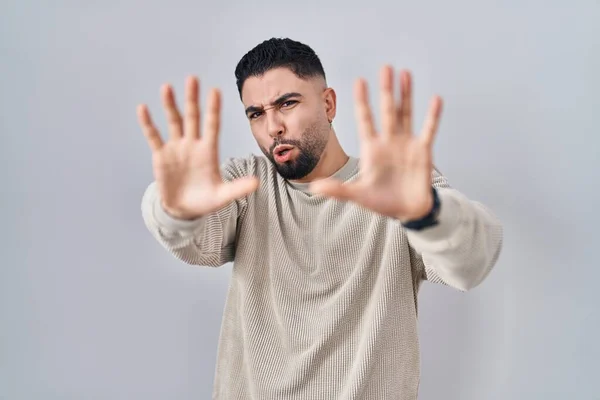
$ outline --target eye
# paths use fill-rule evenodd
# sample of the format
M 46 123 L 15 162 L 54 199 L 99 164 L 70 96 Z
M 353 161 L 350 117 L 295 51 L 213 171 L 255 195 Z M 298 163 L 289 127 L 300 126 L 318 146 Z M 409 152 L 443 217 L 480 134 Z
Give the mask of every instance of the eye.
M 254 119 L 258 118 L 261 114 L 260 112 L 255 112 L 251 114 L 247 117 L 250 119 Z
M 289 107 L 297 103 L 297 101 L 295 100 L 289 100 L 281 104 L 281 107 L 284 108 Z

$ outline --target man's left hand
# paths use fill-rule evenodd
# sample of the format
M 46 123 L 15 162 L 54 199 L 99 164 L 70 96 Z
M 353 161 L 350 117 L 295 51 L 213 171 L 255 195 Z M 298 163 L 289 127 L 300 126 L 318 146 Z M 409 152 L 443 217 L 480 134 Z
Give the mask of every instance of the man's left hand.
M 369 102 L 366 82 L 362 79 L 357 80 L 354 90 L 355 98 L 355 111 L 361 142 L 359 176 L 355 181 L 344 183 L 332 178 L 323 179 L 312 183 L 310 189 L 313 193 L 353 202 L 383 215 L 398 219 L 402 222 L 423 217 L 429 213 L 433 205 L 432 184 L 432 149 L 441 114 L 442 102 L 440 96 L 433 96 L 426 120 L 420 136 L 413 135 L 412 120 L 412 87 L 410 74 L 407 70 L 400 73 L 400 88 L 401 98 L 399 104 L 394 97 L 394 71 L 390 66 L 381 68 L 380 83 L 381 122 L 382 128 L 380 133 L 376 132 Z

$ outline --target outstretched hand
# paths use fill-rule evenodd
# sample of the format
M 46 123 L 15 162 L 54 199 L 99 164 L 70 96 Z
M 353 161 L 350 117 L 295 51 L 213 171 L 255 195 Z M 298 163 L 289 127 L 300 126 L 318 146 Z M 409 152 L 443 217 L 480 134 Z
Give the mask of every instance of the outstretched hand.
M 163 208 L 174 217 L 182 219 L 194 219 L 218 210 L 229 203 L 254 191 L 258 186 L 258 179 L 254 177 L 243 177 L 230 182 L 223 182 L 221 174 L 218 153 L 218 140 L 221 108 L 220 93 L 216 88 L 211 91 L 208 98 L 207 111 L 204 116 L 202 134 L 200 129 L 199 81 L 194 77 L 189 77 L 186 83 L 185 98 L 185 113 L 182 117 L 176 104 L 173 90 L 170 85 L 164 85 L 161 90 L 162 100 L 169 124 L 169 140 L 165 142 L 152 121 L 146 105 L 140 105 L 137 110 L 140 125 L 152 152 L 153 170 Z
M 426 119 L 420 136 L 413 135 L 412 118 L 411 77 L 408 71 L 400 72 L 400 86 L 401 98 L 398 104 L 394 97 L 394 71 L 390 66 L 386 66 L 381 69 L 380 82 L 381 110 L 381 133 L 376 132 L 369 102 L 366 82 L 362 79 L 357 80 L 354 90 L 355 98 L 355 111 L 361 142 L 359 176 L 355 181 L 343 183 L 333 178 L 329 178 L 313 182 L 310 187 L 311 192 L 347 201 L 352 201 L 377 213 L 404 221 L 420 218 L 428 214 L 433 205 L 432 183 L 431 178 L 433 165 L 432 158 L 433 141 L 438 127 L 443 102 L 439 96 L 433 96 Z

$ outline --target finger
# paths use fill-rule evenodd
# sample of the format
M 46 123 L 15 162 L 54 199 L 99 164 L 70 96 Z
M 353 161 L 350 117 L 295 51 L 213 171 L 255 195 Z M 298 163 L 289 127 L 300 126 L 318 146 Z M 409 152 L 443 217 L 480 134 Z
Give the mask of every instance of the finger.
M 182 120 L 179 112 L 176 105 L 175 98 L 172 87 L 168 84 L 164 84 L 161 90 L 162 94 L 163 106 L 167 117 L 169 128 L 169 134 L 172 139 L 177 139 L 182 137 Z
M 360 192 L 357 182 L 343 183 L 343 182 L 333 178 L 327 178 L 321 180 L 315 181 L 310 184 L 309 189 L 313 194 L 321 195 L 338 199 L 343 201 L 356 200 Z
M 362 79 L 358 79 L 355 84 L 354 88 L 355 102 L 355 116 L 360 136 L 364 139 L 369 139 L 375 137 L 375 131 L 373 119 L 370 106 L 368 100 L 368 90 L 366 82 Z
M 431 147 L 438 129 L 440 119 L 442 110 L 442 99 L 438 96 L 434 96 L 430 103 L 430 105 L 427 116 L 424 126 L 422 134 L 422 139 L 427 146 Z
M 398 112 L 402 132 L 408 134 L 412 134 L 413 130 L 412 123 L 412 87 L 411 76 L 408 71 L 401 71 L 400 76 L 400 83 L 401 99 L 400 106 Z
M 384 66 L 380 72 L 380 102 L 381 110 L 382 132 L 385 135 L 392 135 L 396 133 L 396 108 L 394 102 L 393 79 L 394 72 L 390 66 Z
M 152 151 L 159 150 L 163 146 L 163 142 L 159 132 L 154 125 L 150 116 L 150 114 L 146 105 L 139 105 L 137 108 L 137 114 L 139 123 Z
M 196 77 L 189 77 L 186 82 L 185 99 L 185 109 L 184 130 L 183 134 L 187 137 L 193 139 L 199 139 L 200 110 L 199 105 L 199 83 Z
M 221 98 L 220 91 L 217 89 L 212 89 L 209 94 L 207 104 L 207 108 L 202 131 L 203 138 L 212 144 L 217 146 L 220 126 L 220 120 Z
M 227 204 L 233 201 L 248 195 L 255 191 L 259 187 L 259 182 L 258 178 L 251 176 L 246 177 L 238 178 L 230 182 L 226 182 L 221 185 L 218 190 L 217 194 L 222 201 L 223 204 Z

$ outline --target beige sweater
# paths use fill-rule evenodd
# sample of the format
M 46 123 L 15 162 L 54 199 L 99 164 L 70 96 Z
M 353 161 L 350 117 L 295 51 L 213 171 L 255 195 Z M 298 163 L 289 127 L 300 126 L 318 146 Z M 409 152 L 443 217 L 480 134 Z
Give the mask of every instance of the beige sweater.
M 246 158 L 229 159 L 222 168 L 225 181 L 250 174 L 259 177 L 261 183 L 258 191 L 196 221 L 173 220 L 162 208 L 154 182 L 148 186 L 142 201 L 142 212 L 147 228 L 162 246 L 182 261 L 193 265 L 217 267 L 233 261 L 233 269 L 222 324 L 212 399 L 390 399 L 413 400 L 417 398 L 420 375 L 420 361 L 417 325 L 417 294 L 422 281 L 427 280 L 465 291 L 479 284 L 488 274 L 498 258 L 502 242 L 502 225 L 489 210 L 450 187 L 445 177 L 434 168 L 433 182 L 441 198 L 441 225 L 421 231 L 406 231 L 397 220 L 381 216 L 351 203 L 309 195 L 306 184 L 293 184 L 283 179 L 265 157 L 252 155 Z M 358 159 L 352 158 L 335 175 L 347 182 L 358 176 Z

